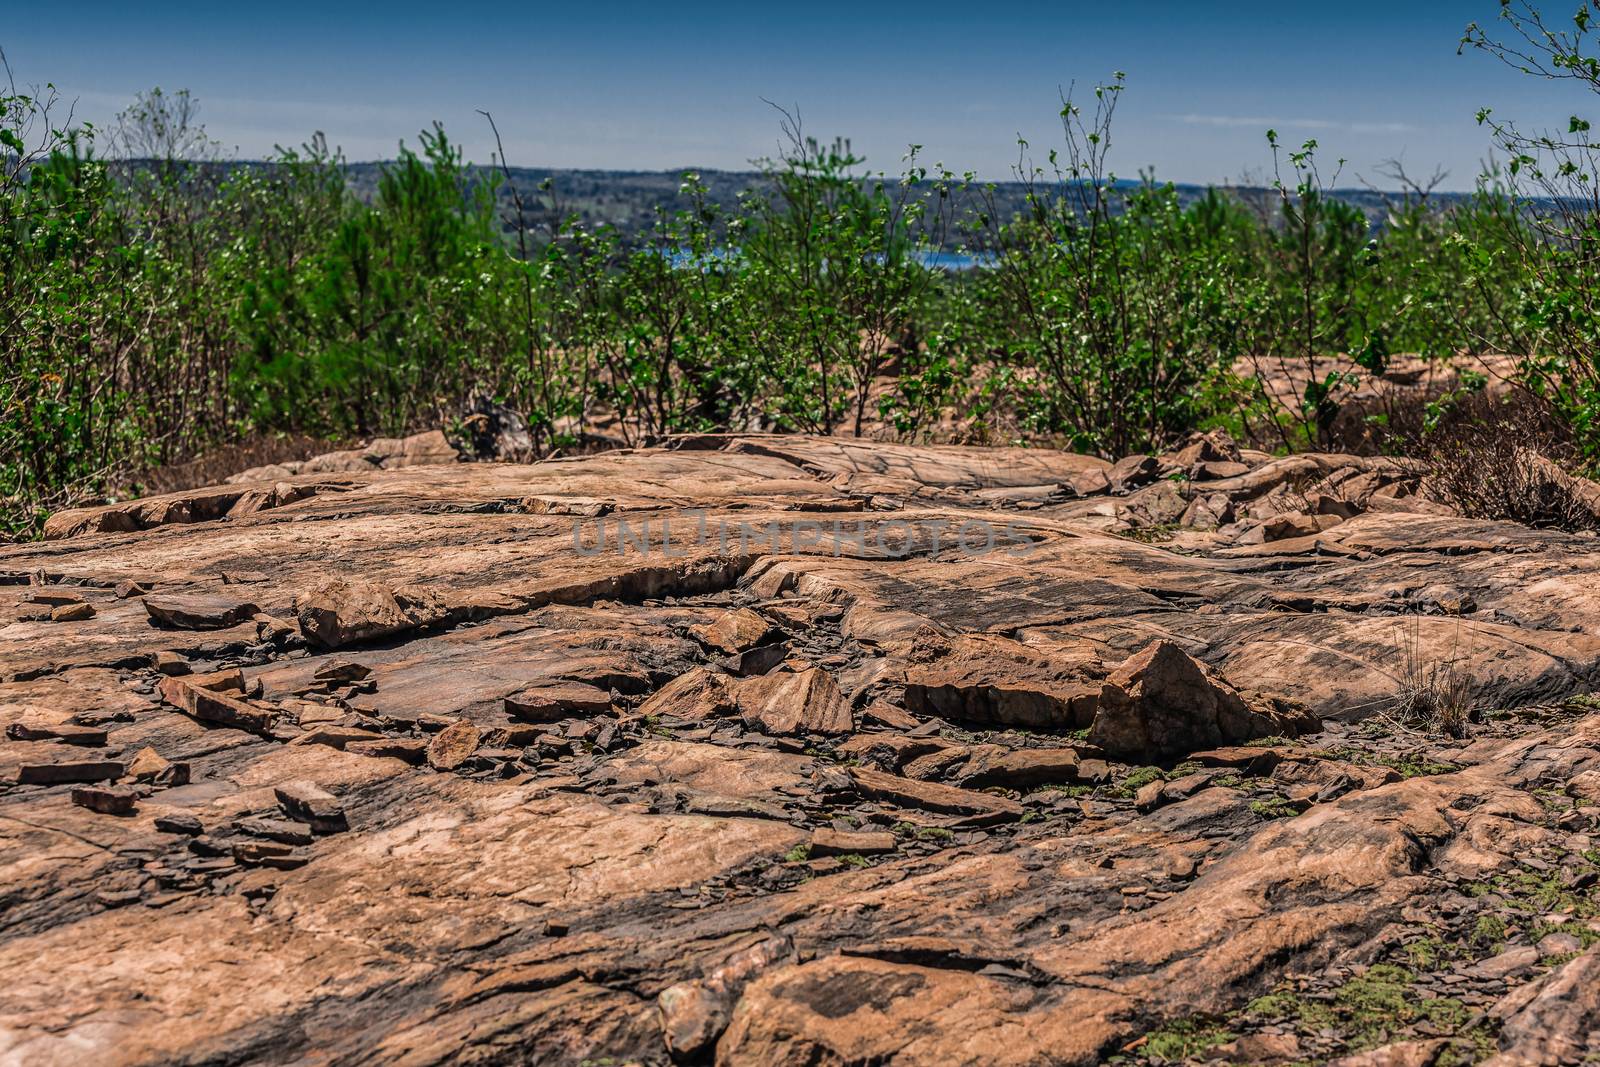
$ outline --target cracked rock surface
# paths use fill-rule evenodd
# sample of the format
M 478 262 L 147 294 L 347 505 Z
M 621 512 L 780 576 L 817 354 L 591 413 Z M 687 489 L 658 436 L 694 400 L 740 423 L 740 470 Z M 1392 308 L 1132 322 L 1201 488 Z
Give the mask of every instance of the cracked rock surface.
M 1118 464 L 1042 450 L 910 446 L 785 436 L 703 436 L 673 447 L 515 465 L 455 463 L 423 448 L 404 464 L 269 470 L 225 486 L 55 516 L 46 542 L 0 550 L 0 1064 L 642 1064 L 1577 1063 L 1600 1053 L 1600 714 L 1586 697 L 1600 678 L 1600 539 L 1457 518 L 1419 495 L 1415 475 L 1393 460 L 1253 454 L 1212 439 Z M 1470 715 L 1453 738 L 1410 715 L 1418 692 L 1448 692 Z

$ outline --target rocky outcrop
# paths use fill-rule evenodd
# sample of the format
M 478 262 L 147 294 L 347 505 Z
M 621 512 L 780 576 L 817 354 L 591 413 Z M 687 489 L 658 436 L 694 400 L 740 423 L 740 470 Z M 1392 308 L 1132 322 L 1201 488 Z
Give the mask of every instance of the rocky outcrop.
M 1414 498 L 1415 475 L 1393 460 L 1261 455 L 1214 434 L 1121 466 L 1044 450 L 932 448 L 774 435 L 684 438 L 677 447 L 522 464 L 458 463 L 300 473 L 59 516 L 46 543 L 0 548 L 0 969 L 0 1063 L 1030 1063 L 1561 1062 L 1592 1054 L 1594 926 L 1600 913 L 1600 721 L 1585 698 L 1600 676 L 1600 539 L 1462 519 Z M 1464 710 L 1461 739 L 1430 728 L 1417 694 Z
M 1317 721 L 1302 709 L 1290 708 L 1280 701 L 1274 706 L 1264 701 L 1250 702 L 1171 641 L 1159 639 L 1127 660 L 1110 675 L 1099 695 L 1088 739 L 1113 756 L 1129 759 L 1161 759 L 1273 735 L 1292 736 L 1314 730 Z
M 274 481 L 302 474 L 325 473 L 351 473 L 456 463 L 463 457 L 440 430 L 432 430 L 401 438 L 376 438 L 362 448 L 326 453 L 301 461 L 290 461 L 250 469 L 228 478 L 229 484 Z
M 309 643 L 324 649 L 334 649 L 358 642 L 412 631 L 443 622 L 450 611 L 439 597 L 426 588 L 393 588 L 370 581 L 334 578 L 322 581 L 295 596 L 291 606 L 301 633 Z

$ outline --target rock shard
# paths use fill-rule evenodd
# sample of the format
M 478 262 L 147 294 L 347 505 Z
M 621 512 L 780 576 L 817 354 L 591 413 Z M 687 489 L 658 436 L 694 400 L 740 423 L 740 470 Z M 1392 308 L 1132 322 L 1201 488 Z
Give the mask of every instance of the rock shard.
M 1156 640 L 1121 664 L 1108 678 L 1100 694 L 1088 741 L 1114 756 L 1149 761 L 1274 735 L 1294 735 L 1314 728 L 1315 720 L 1303 711 L 1251 702 L 1171 641 Z

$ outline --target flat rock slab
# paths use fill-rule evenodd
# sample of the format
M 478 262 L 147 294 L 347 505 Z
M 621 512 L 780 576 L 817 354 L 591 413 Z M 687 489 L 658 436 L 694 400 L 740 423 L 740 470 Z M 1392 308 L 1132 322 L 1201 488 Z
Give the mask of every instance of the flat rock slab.
M 1266 457 L 1206 442 L 1121 464 L 1039 449 L 972 449 L 738 434 L 528 465 L 456 463 L 431 440 L 254 474 L 236 484 L 55 516 L 47 543 L 0 547 L 0 929 L 8 994 L 0 1008 L 0 1060 L 22 1063 L 370 1062 L 1095 1063 L 1195 1017 L 1221 1020 L 1239 1057 L 1324 1062 L 1373 1042 L 1340 1030 L 1341 987 L 1380 963 L 1407 969 L 1409 1004 L 1446 992 L 1476 1012 L 1504 1064 L 1582 1058 L 1597 1024 L 1595 950 L 1576 920 L 1600 912 L 1600 718 L 1564 701 L 1600 683 L 1600 544 L 1593 538 L 1455 519 L 1420 501 L 1367 508 L 1333 497 L 1290 519 L 1261 504 L 1289 479 L 1389 479 L 1388 461 L 1326 456 Z M 1418 670 L 1448 673 L 1460 698 L 1489 713 L 1462 737 L 1374 729 Z M 1114 534 L 1127 514 L 1175 509 L 1274 525 L 1256 546 L 1190 527 L 1159 543 Z M 1271 991 L 1304 993 L 1319 1010 L 1267 1020 L 1245 1006 Z M 1410 1026 L 1384 1036 L 1384 1055 L 1434 1054 L 1445 1037 Z M 1458 954 L 1430 966 L 1402 952 L 1427 938 Z M 1503 944 L 1472 939 L 1482 917 L 1504 922 Z
M 143 605 L 151 620 L 158 625 L 181 630 L 216 630 L 235 626 L 251 618 L 259 609 L 254 603 L 237 597 L 220 594 L 168 594 L 164 595 L 148 595 L 142 598 Z

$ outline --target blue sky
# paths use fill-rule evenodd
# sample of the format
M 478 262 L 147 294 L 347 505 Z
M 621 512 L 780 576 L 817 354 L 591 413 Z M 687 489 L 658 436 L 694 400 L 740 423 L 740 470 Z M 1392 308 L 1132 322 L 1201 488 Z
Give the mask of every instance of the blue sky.
M 20 83 L 53 81 L 86 118 L 106 121 L 141 88 L 191 89 L 210 133 L 241 157 L 256 158 L 322 130 L 353 159 L 391 158 L 398 142 L 437 119 L 482 162 L 492 145 L 478 108 L 494 112 L 513 164 L 630 169 L 741 168 L 776 145 L 776 118 L 762 98 L 799 106 L 810 133 L 849 136 L 874 166 L 895 169 L 908 141 L 923 144 L 925 159 L 1003 179 L 1014 161 L 1019 132 L 1042 151 L 1057 140 L 1058 88 L 1090 85 L 1120 69 L 1129 77 L 1115 129 L 1113 163 L 1126 177 L 1149 165 L 1163 179 L 1224 182 L 1271 168 L 1263 131 L 1273 125 L 1287 142 L 1317 137 L 1327 158 L 1348 157 L 1343 183 L 1377 180 L 1376 164 L 1400 156 L 1412 171 L 1449 170 L 1448 188 L 1470 187 L 1489 146 L 1473 115 L 1481 105 L 1534 124 L 1557 122 L 1588 103 L 1570 90 L 1525 79 L 1481 54 L 1455 55 L 1466 22 L 1494 20 L 1497 2 L 1288 3 L 1078 3 L 767 4 L 497 3 L 415 4 L 400 0 L 369 10 L 286 0 L 270 5 L 78 3 L 51 11 L 36 4 L 0 26 L 0 42 Z

